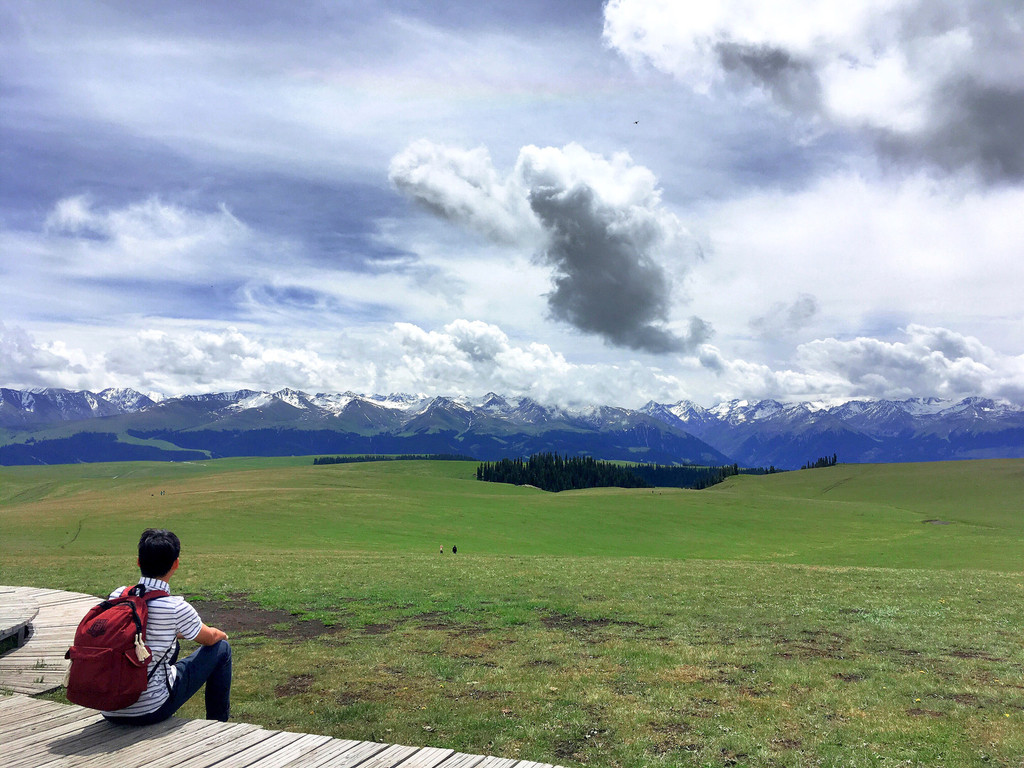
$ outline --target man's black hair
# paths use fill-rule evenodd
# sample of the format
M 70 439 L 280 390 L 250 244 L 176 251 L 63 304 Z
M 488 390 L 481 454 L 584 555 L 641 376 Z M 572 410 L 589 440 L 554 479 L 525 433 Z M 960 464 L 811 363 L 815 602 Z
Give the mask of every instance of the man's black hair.
M 165 575 L 171 568 L 180 553 L 180 541 L 174 533 L 163 529 L 146 529 L 139 540 L 138 551 L 138 560 L 142 575 L 146 577 L 159 578 Z

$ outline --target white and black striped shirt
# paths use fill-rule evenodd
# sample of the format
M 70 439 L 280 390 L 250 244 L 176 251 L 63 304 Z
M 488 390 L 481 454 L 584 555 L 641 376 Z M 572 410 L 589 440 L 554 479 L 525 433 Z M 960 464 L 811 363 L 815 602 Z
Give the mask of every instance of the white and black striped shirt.
M 147 674 L 152 673 L 147 688 L 136 703 L 122 709 L 102 713 L 107 715 L 124 716 L 138 716 L 156 711 L 166 700 L 176 677 L 176 671 L 170 662 L 178 635 L 190 640 L 195 639 L 202 627 L 202 622 L 196 610 L 180 596 L 172 596 L 149 600 L 145 637 L 145 641 L 152 654 Z M 167 582 L 155 578 L 143 577 L 138 581 L 149 590 L 170 591 Z M 129 588 L 123 585 L 111 593 L 109 600 L 119 597 Z M 160 664 L 154 672 L 153 664 Z

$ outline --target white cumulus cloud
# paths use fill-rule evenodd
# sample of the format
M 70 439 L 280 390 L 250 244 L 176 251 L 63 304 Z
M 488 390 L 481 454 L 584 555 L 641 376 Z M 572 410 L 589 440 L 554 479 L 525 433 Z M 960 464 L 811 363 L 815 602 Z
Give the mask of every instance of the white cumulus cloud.
M 999 354 L 976 339 L 947 329 L 910 325 L 904 330 L 908 340 L 891 342 L 865 337 L 842 341 L 835 339 L 817 340 L 800 346 L 796 355 L 805 368 L 835 374 L 845 383 L 843 390 L 855 396 L 886 397 L 936 396 L 950 398 L 978 395 L 1017 400 L 1024 396 L 1024 355 L 1018 356 Z

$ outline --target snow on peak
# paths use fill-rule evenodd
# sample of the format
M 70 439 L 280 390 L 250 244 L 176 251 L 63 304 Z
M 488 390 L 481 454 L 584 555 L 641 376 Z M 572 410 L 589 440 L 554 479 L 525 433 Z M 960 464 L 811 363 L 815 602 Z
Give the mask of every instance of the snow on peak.
M 289 388 L 285 388 L 273 393 L 273 397 L 284 402 L 293 407 L 300 409 L 308 409 L 309 405 L 309 398 L 306 393 Z
M 273 402 L 274 398 L 271 394 L 264 392 L 255 392 L 246 395 L 227 407 L 233 410 L 246 410 L 263 407 Z

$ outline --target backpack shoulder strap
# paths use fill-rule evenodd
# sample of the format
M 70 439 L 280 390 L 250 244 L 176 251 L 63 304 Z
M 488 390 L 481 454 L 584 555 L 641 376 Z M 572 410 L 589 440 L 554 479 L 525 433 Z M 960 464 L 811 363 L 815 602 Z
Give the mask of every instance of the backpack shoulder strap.
M 142 584 L 138 583 L 130 588 L 126 588 L 119 597 L 137 596 L 142 597 L 145 601 L 170 596 L 167 591 L 149 588 Z

